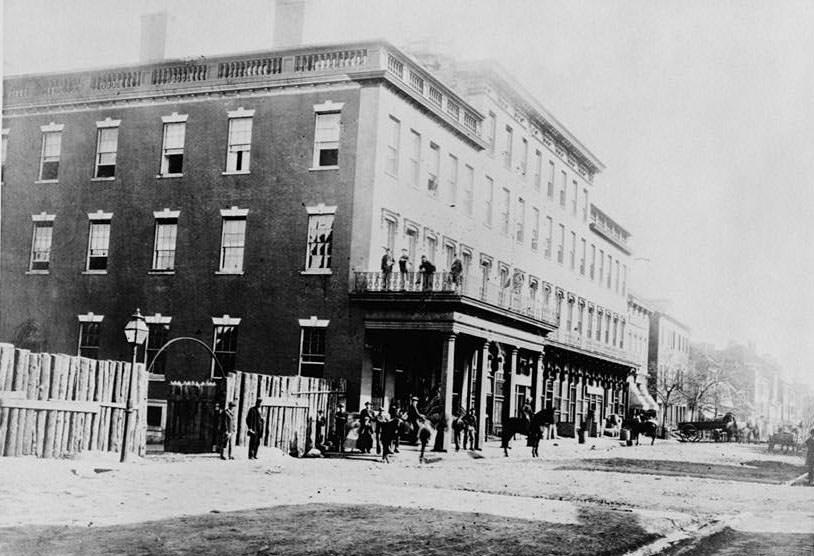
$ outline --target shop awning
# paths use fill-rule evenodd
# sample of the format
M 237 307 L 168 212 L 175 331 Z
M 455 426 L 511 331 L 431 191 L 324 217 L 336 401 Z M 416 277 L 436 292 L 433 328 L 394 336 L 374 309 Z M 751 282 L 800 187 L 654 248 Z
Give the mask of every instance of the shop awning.
M 649 405 L 640 392 L 637 384 L 633 382 L 629 384 L 629 400 L 628 405 L 630 408 L 634 408 L 644 410 L 649 409 Z
M 641 396 L 645 401 L 647 403 L 647 407 L 644 409 L 648 409 L 658 411 L 659 407 L 645 386 L 641 384 L 637 384 L 638 389 Z

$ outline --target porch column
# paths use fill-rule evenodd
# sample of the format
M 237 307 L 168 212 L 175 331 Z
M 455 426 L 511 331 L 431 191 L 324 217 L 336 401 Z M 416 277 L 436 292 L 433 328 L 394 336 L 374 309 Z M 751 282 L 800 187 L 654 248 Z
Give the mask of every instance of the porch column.
M 460 402 L 459 404 L 462 411 L 466 412 L 470 405 L 470 400 L 471 396 L 470 391 L 471 385 L 472 369 L 474 365 L 474 353 L 473 356 L 466 359 L 466 364 L 465 364 L 461 374 L 461 385 Z
M 489 342 L 485 341 L 479 351 L 477 375 L 478 376 L 477 385 L 478 390 L 477 395 L 478 402 L 477 407 L 477 415 L 478 421 L 475 444 L 477 450 L 481 450 L 485 441 L 486 435 L 486 411 L 487 391 L 489 351 Z
M 504 379 L 505 383 L 504 390 L 504 403 L 508 408 L 508 417 L 511 418 L 516 415 L 515 377 L 517 362 L 518 349 L 514 346 L 509 346 L 509 369 L 508 374 L 504 367 Z
M 454 381 L 454 369 L 456 333 L 450 333 L 445 339 L 442 348 L 440 391 L 440 396 L 443 401 L 442 413 L 445 424 L 439 427 L 436 436 L 434 451 L 441 451 L 446 452 L 450 448 L 452 417 L 452 400 Z
M 535 356 L 534 365 L 532 369 L 532 405 L 536 413 L 543 409 L 543 402 L 541 397 L 543 392 L 544 356 L 544 348 L 541 348 L 539 352 Z

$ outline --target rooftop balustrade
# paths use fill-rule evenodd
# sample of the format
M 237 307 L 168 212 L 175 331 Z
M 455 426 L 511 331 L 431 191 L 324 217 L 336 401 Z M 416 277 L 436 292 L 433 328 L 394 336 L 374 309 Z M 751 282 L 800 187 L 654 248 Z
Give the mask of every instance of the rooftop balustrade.
M 307 47 L 286 50 L 171 61 L 134 66 L 50 74 L 12 76 L 4 80 L 4 108 L 8 110 L 46 105 L 135 98 L 157 94 L 185 93 L 214 88 L 229 90 L 283 84 L 299 79 L 329 78 L 333 75 L 362 78 L 381 77 L 414 98 L 443 121 L 483 148 L 485 144 L 480 137 L 482 115 L 420 65 L 388 43 L 379 41 L 338 45 Z

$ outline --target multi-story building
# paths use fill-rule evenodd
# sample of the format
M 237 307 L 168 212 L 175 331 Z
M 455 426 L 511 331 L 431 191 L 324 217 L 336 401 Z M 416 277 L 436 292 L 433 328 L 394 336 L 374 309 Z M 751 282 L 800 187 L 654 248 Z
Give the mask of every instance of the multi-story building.
M 688 417 L 686 399 L 682 396 L 688 371 L 690 346 L 690 329 L 663 310 L 657 309 L 650 317 L 650 327 L 648 357 L 648 388 L 651 394 L 657 401 L 665 427 L 673 427 Z
M 4 91 L 0 337 L 26 347 L 108 358 L 128 356 L 121 328 L 136 306 L 146 315 L 151 334 L 142 356 L 160 380 L 218 378 L 219 372 L 206 353 L 182 347 L 156 359 L 157 350 L 171 337 L 190 336 L 208 343 L 223 368 L 346 378 L 350 407 L 369 400 L 384 405 L 413 396 L 437 400 L 446 415 L 459 406 L 478 408 L 482 430 L 499 428 L 503 416 L 515 414 L 524 403 L 559 408 L 561 421 L 578 427 L 590 409 L 600 418 L 627 406 L 627 379 L 637 365 L 627 333 L 628 232 L 588 201 L 602 163 L 496 64 L 451 67 L 453 88 L 393 45 L 376 41 L 6 79 Z M 380 270 L 385 248 L 403 260 L 405 272 Z M 422 255 L 437 266 L 435 275 L 417 274 Z M 463 265 L 459 276 L 447 273 L 457 257 Z
M 629 347 L 630 354 L 635 364 L 635 376 L 630 378 L 630 406 L 645 410 L 659 410 L 658 406 L 647 388 L 648 374 L 650 319 L 655 309 L 638 295 L 632 292 L 628 294 L 627 318 L 628 326 L 628 336 L 626 340 Z

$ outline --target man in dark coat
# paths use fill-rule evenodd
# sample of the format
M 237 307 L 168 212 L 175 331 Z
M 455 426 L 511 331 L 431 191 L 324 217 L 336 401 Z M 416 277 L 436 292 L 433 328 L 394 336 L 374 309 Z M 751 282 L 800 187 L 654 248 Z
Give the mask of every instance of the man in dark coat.
M 262 436 L 265 429 L 264 426 L 265 425 L 261 410 L 262 398 L 257 398 L 255 406 L 249 409 L 246 420 L 248 437 L 249 437 L 249 444 L 248 459 L 257 459 L 257 454 Z
M 417 407 L 418 401 L 418 397 L 414 396 L 411 399 L 411 403 L 407 411 L 407 420 L 412 427 L 411 436 L 411 441 L 414 445 L 418 443 L 418 434 L 420 422 L 423 422 L 424 416 L 419 412 Z
M 436 270 L 435 265 L 432 264 L 426 256 L 422 255 L 421 258 L 421 263 L 419 266 L 419 270 L 421 277 L 422 288 L 425 290 L 431 290 L 433 286 L 433 276 Z
M 385 253 L 382 257 L 380 266 L 382 274 L 382 289 L 387 291 L 390 287 L 390 283 L 394 261 L 389 248 L 384 248 Z
M 340 453 L 344 452 L 344 441 L 346 436 L 347 418 L 347 414 L 345 413 L 343 404 L 337 404 L 337 409 L 335 415 L 335 440 L 337 449 Z
M 457 289 L 460 287 L 462 282 L 463 266 L 461 259 L 456 256 L 453 261 L 450 267 L 450 279 L 454 288 Z
M 364 407 L 359 414 L 359 435 L 357 441 L 357 449 L 364 453 L 370 453 L 372 448 L 373 438 L 373 427 L 374 415 L 370 407 L 371 406 L 370 402 L 365 402 Z

